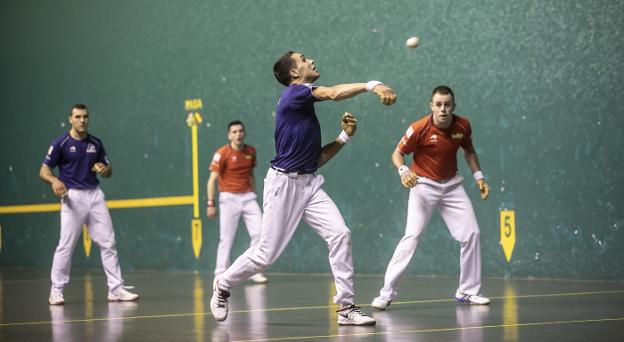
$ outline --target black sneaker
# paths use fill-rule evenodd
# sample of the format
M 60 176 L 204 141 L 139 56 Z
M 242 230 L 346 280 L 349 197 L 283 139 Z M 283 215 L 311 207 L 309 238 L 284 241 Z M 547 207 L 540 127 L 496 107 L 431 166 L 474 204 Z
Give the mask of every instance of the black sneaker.
M 217 279 L 214 280 L 213 287 L 213 293 L 212 297 L 210 301 L 210 308 L 212 313 L 214 317 L 217 321 L 223 321 L 227 318 L 228 312 L 228 299 L 230 296 L 230 292 L 219 288 Z

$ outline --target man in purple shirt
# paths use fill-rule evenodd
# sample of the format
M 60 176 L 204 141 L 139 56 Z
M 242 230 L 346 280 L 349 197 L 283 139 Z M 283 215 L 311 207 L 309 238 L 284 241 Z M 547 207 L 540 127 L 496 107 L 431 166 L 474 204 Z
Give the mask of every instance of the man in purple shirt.
M 69 132 L 62 135 L 53 141 L 43 162 L 39 174 L 43 181 L 51 185 L 53 193 L 61 199 L 61 229 L 59 242 L 54 255 L 51 276 L 52 284 L 49 299 L 51 305 L 64 305 L 63 289 L 70 280 L 71 256 L 82 231 L 82 226 L 86 224 L 92 239 L 100 248 L 103 267 L 107 277 L 109 301 L 129 301 L 138 299 L 138 295 L 124 289 L 118 258 L 112 221 L 106 204 L 104 194 L 99 187 L 98 174 L 107 179 L 112 175 L 112 169 L 101 140 L 87 133 L 89 115 L 87 107 L 81 104 L 75 104 L 70 111 L 69 121 L 72 127 Z M 52 170 L 59 166 L 59 177 L 54 176 Z
M 336 295 L 333 301 L 341 306 L 338 312 L 338 324 L 343 325 L 373 325 L 377 322 L 354 305 L 353 272 L 350 233 L 336 205 L 322 188 L 324 177 L 316 174 L 317 169 L 330 160 L 350 139 L 356 128 L 356 118 L 347 112 L 343 117 L 342 132 L 334 141 L 322 147 L 320 127 L 314 106 L 315 102 L 327 100 L 339 101 L 370 91 L 380 97 L 382 104 L 391 105 L 397 100 L 393 90 L 377 81 L 323 87 L 312 84 L 320 75 L 313 61 L 300 53 L 289 51 L 274 64 L 274 74 L 277 80 L 287 87 L 283 92 L 277 105 L 275 137 L 277 154 L 271 161 L 271 166 L 265 179 L 263 201 L 264 213 L 260 241 L 244 253 L 223 273 L 215 279 L 213 295 L 210 304 L 215 320 L 222 321 L 227 318 L 230 289 L 253 275 L 270 267 L 284 250 L 302 219 L 326 241 L 329 249 L 330 266 L 335 279 Z

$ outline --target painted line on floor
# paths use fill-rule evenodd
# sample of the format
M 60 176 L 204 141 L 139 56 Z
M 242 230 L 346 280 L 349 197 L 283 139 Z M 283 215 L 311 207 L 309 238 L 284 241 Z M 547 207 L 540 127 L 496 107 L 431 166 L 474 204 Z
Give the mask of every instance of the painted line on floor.
M 190 313 L 164 314 L 117 317 L 102 317 L 79 319 L 50 321 L 52 320 L 35 321 L 15 322 L 0 323 L 0 327 L 23 326 L 50 324 L 73 323 L 81 323 L 103 321 L 126 320 L 147 319 L 170 318 L 201 316 L 212 316 L 211 312 L 194 312 Z M 624 290 L 611 290 L 609 291 L 597 291 L 562 293 L 544 294 L 509 296 L 489 297 L 494 300 L 503 299 L 537 298 L 546 297 L 573 296 L 624 293 Z M 278 308 L 254 309 L 229 311 L 229 315 L 256 312 L 282 312 L 308 310 L 326 309 L 337 306 L 333 305 L 320 305 L 316 306 L 282 307 Z M 431 300 L 419 300 L 411 301 L 393 302 L 392 305 L 420 304 L 446 302 L 455 302 L 455 299 L 433 299 Z M 362 307 L 369 307 L 371 304 L 363 304 Z M 58 309 L 63 309 L 59 305 Z
M 512 324 L 506 324 L 490 325 L 463 327 L 439 328 L 408 330 L 360 333 L 310 336 L 296 336 L 260 339 L 246 340 L 237 340 L 231 342 L 249 342 L 272 341 L 297 340 L 318 339 L 326 339 L 340 337 L 351 337 L 374 336 L 384 335 L 405 334 L 433 333 L 440 332 L 447 332 L 471 330 L 517 327 L 543 326 L 569 324 L 582 324 L 620 321 L 624 321 L 624 317 L 617 317 L 613 318 L 608 318 L 581 320 L 558 321 L 536 322 L 532 322 Z M 343 328 L 351 328 L 364 329 L 368 327 L 351 326 Z M 374 329 L 373 327 L 369 327 L 369 329 Z

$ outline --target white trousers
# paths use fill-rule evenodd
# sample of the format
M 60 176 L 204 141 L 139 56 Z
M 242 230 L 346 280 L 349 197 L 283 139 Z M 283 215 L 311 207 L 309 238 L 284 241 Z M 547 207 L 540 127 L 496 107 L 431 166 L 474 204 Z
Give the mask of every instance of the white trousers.
M 254 246 L 259 240 L 262 221 L 262 212 L 256 200 L 257 196 L 254 192 L 240 193 L 221 192 L 219 195 L 219 207 L 220 231 L 215 270 L 215 275 L 218 276 L 226 270 L 230 264 L 230 253 L 235 239 L 240 217 L 243 216 L 244 222 L 250 237 L 250 246 Z
M 329 262 L 334 277 L 336 290 L 335 303 L 346 304 L 354 304 L 353 275 L 353 267 L 350 237 L 350 231 L 346 225 L 336 205 L 321 187 L 324 182 L 323 176 L 314 174 L 297 175 L 280 173 L 270 168 L 265 179 L 263 201 L 263 216 L 261 234 L 257 245 L 250 248 L 235 261 L 219 278 L 219 283 L 222 288 L 228 290 L 255 274 L 263 271 L 272 265 L 284 250 L 295 232 L 299 223 L 302 219 L 318 234 L 326 241 L 329 251 Z
M 462 185 L 463 177 L 458 175 L 444 182 L 438 182 L 421 176 L 417 185 L 410 189 L 407 212 L 407 219 L 405 234 L 398 244 L 385 274 L 384 285 L 379 295 L 391 301 L 397 297 L 397 282 L 407 267 L 413 255 L 434 210 L 437 209 L 447 226 L 452 237 L 460 243 L 460 277 L 458 291 L 465 294 L 474 295 L 478 294 L 481 284 L 480 233 L 476 217 L 471 202 Z
M 59 242 L 54 255 L 51 273 L 52 288 L 62 291 L 69 281 L 70 277 L 72 255 L 82 232 L 82 226 L 86 224 L 93 242 L 99 246 L 103 267 L 106 275 L 109 291 L 113 292 L 123 286 L 123 281 L 117 255 L 115 236 L 109 211 L 106 206 L 104 194 L 99 187 L 89 190 L 69 189 L 66 197 L 62 200 L 61 215 L 61 229 Z

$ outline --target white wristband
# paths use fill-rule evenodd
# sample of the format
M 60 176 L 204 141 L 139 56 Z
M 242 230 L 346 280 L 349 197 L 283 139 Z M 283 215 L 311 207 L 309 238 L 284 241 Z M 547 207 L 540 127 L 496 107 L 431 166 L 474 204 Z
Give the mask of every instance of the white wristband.
M 374 80 L 372 80 L 366 83 L 366 90 L 369 92 L 373 90 L 377 85 L 383 84 L 382 82 Z
M 351 137 L 343 130 L 339 135 L 338 138 L 343 144 L 345 144 L 350 141 Z
M 402 165 L 398 170 L 399 175 L 402 176 L 404 173 L 409 171 L 409 169 L 406 165 Z
M 473 174 L 473 178 L 474 176 L 475 181 L 477 181 L 484 178 L 484 176 L 481 170 L 477 171 Z

